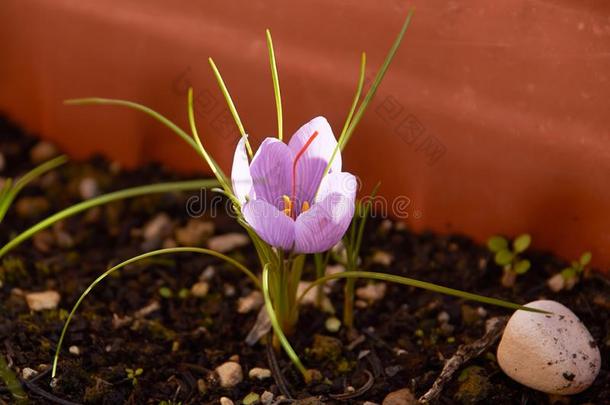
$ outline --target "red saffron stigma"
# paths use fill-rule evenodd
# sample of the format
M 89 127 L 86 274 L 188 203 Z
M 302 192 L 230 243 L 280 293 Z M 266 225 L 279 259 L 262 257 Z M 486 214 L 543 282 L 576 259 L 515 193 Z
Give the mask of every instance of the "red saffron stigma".
M 292 207 L 295 211 L 296 209 L 296 169 L 297 163 L 301 157 L 309 147 L 318 134 L 318 131 L 315 131 L 309 138 L 307 141 L 299 151 L 295 157 L 293 162 L 292 173 L 292 182 L 291 199 L 293 202 Z

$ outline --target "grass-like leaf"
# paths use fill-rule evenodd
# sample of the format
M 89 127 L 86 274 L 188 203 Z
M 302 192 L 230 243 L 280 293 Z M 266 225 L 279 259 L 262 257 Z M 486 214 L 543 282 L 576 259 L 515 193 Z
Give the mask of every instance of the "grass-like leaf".
M 303 291 L 299 297 L 298 302 L 302 300 L 310 290 L 320 284 L 322 284 L 334 279 L 347 278 L 359 278 L 380 280 L 420 288 L 439 293 L 458 297 L 464 299 L 516 310 L 524 310 L 532 312 L 544 313 L 548 312 L 524 306 L 514 303 L 467 292 L 427 282 L 390 274 L 364 271 L 348 271 L 344 272 L 331 274 L 318 279 L 313 282 Z
M 281 96 L 278 73 L 273 44 L 271 33 L 269 29 L 267 29 L 266 32 L 267 45 L 269 54 L 270 63 L 276 106 L 277 113 L 278 135 L 279 140 L 283 140 L 283 117 Z
M 234 259 L 216 251 L 208 249 L 191 247 L 177 247 L 157 250 L 139 255 L 126 260 L 115 266 L 109 269 L 93 281 L 81 295 L 70 312 L 65 322 L 58 342 L 53 360 L 52 373 L 52 379 L 56 374 L 59 355 L 69 325 L 77 310 L 85 298 L 92 290 L 96 286 L 108 276 L 126 266 L 145 259 L 161 255 L 180 253 L 196 253 L 210 255 L 223 260 L 232 265 L 242 272 L 253 281 L 257 288 L 261 289 L 261 284 L 257 277 L 246 267 Z
M 244 137 L 247 150 L 251 159 L 253 156 L 253 152 L 247 137 L 245 130 L 238 113 L 231 96 L 213 59 L 209 58 L 208 60 L 222 93 L 227 103 L 231 113 L 242 137 Z
M 0 222 L 2 222 L 6 214 L 12 203 L 23 188 L 35 179 L 47 172 L 64 164 L 68 160 L 66 156 L 62 155 L 41 164 L 14 181 L 11 179 L 6 180 L 5 183 L 0 191 Z
M 125 189 L 99 196 L 76 204 L 52 215 L 19 234 L 0 249 L 0 257 L 2 257 L 11 250 L 40 231 L 47 228 L 57 222 L 64 219 L 94 207 L 118 200 L 135 197 L 143 195 L 170 192 L 192 190 L 196 190 L 204 188 L 209 188 L 219 185 L 217 180 L 206 179 L 204 180 L 195 180 L 154 184 Z
M 237 201 L 234 197 L 230 186 L 229 185 L 228 180 L 220 167 L 212 157 L 204 148 L 198 133 L 195 120 L 193 101 L 193 88 L 188 88 L 188 115 L 190 128 L 198 150 L 222 186 L 227 196 L 233 196 L 232 200 L 235 202 Z
M 354 131 L 375 94 L 391 63 L 402 41 L 414 13 L 413 7 L 409 12 L 398 35 L 389 51 L 372 84 L 350 123 L 343 140 L 341 144 L 341 149 L 343 150 L 349 141 Z

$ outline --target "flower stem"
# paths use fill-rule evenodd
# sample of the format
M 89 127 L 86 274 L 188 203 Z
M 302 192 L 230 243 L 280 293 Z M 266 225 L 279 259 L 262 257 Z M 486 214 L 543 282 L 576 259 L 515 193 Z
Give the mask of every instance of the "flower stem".
M 265 307 L 273 328 L 275 336 L 278 340 L 289 358 L 301 373 L 307 383 L 310 379 L 310 375 L 307 370 L 303 365 L 298 356 L 290 344 L 283 331 L 281 325 L 278 320 L 276 314 L 270 295 L 269 288 L 269 263 L 263 267 L 262 287 L 265 303 Z

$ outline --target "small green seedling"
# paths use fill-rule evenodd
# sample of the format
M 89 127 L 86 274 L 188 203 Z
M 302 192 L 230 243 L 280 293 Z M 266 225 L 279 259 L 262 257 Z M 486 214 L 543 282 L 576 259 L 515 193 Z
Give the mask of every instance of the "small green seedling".
M 524 274 L 530 269 L 531 265 L 529 260 L 521 258 L 520 255 L 527 250 L 531 243 L 531 236 L 528 234 L 522 234 L 513 240 L 512 246 L 507 239 L 501 236 L 492 236 L 487 243 L 488 248 L 491 252 L 495 253 L 494 258 L 495 263 L 503 267 L 502 285 L 506 287 L 510 287 L 514 286 L 517 275 Z
M 548 283 L 550 288 L 555 291 L 559 291 L 563 289 L 570 290 L 577 284 L 586 270 L 587 265 L 589 264 L 592 258 L 592 253 L 588 251 L 583 253 L 577 261 L 572 261 L 570 265 L 562 270 L 562 271 L 549 279 Z
M 141 368 L 134 369 L 128 368 L 126 368 L 125 371 L 127 375 L 127 379 L 131 381 L 133 386 L 136 386 L 138 382 L 137 377 L 143 374 L 143 369 Z

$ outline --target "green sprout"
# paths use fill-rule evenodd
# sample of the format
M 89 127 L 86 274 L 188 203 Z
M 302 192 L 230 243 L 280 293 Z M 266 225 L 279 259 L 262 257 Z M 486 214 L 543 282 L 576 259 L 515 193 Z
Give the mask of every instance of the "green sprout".
M 527 250 L 531 243 L 531 236 L 528 234 L 522 234 L 513 240 L 512 244 L 505 238 L 501 236 L 492 236 L 487 243 L 488 248 L 491 252 L 495 253 L 494 258 L 495 263 L 503 267 L 502 285 L 506 287 L 513 287 L 517 276 L 525 273 L 531 268 L 531 263 L 528 259 L 523 259 L 520 255 Z
M 137 386 L 138 381 L 137 377 L 143 374 L 143 369 L 141 368 L 134 369 L 128 368 L 126 368 L 125 371 L 127 375 L 127 379 L 131 381 L 133 386 Z
M 592 258 L 591 252 L 587 251 L 582 254 L 579 259 L 571 262 L 570 265 L 565 268 L 559 273 L 552 277 L 548 281 L 549 287 L 554 291 L 559 291 L 563 289 L 571 290 L 578 282 L 586 271 L 589 264 Z
M 62 155 L 43 163 L 16 180 L 10 179 L 12 178 L 5 179 L 4 183 L 0 185 L 0 222 L 2 222 L 8 210 L 19 193 L 24 187 L 45 173 L 62 165 L 67 161 L 67 157 Z

